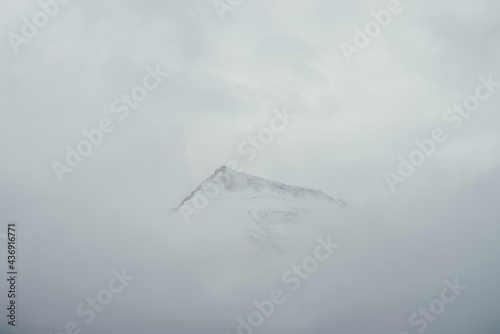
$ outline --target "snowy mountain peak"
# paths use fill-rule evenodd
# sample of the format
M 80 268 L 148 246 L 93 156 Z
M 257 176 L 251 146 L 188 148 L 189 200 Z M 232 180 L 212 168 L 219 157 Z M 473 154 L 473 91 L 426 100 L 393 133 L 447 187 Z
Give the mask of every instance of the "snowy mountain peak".
M 209 227 L 207 233 L 211 234 L 215 231 L 227 231 L 231 229 L 240 229 L 237 233 L 242 235 L 253 244 L 282 252 L 291 252 L 297 245 L 301 244 L 300 240 L 307 239 L 306 234 L 311 233 L 309 226 L 320 217 L 325 217 L 329 214 L 320 214 L 328 210 L 347 207 L 347 203 L 342 200 L 332 198 L 321 191 L 317 190 L 288 185 L 234 170 L 222 165 L 186 197 L 174 211 L 178 211 L 186 223 L 190 223 L 195 217 L 204 223 L 196 226 Z
M 325 201 L 333 203 L 341 207 L 349 206 L 345 201 L 333 198 L 318 190 L 294 186 L 272 181 L 242 172 L 237 171 L 223 165 L 214 171 L 208 178 L 192 191 L 190 195 L 185 198 L 176 209 L 178 209 L 185 204 L 192 200 L 196 194 L 200 193 L 204 194 L 208 193 L 210 197 L 215 197 L 220 196 L 243 200 L 259 199 L 273 199 L 287 201 L 306 199 Z

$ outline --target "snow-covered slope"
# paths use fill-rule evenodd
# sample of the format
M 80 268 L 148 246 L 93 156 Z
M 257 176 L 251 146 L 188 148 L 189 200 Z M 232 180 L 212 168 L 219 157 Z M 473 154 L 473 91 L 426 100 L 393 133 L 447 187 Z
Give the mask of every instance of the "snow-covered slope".
M 329 201 L 339 206 L 347 206 L 346 202 L 328 196 L 321 191 L 288 185 L 268 180 L 242 172 L 236 171 L 225 166 L 221 166 L 208 178 L 202 183 L 187 197 L 186 197 L 176 209 L 177 210 L 194 198 L 196 194 L 208 189 L 212 190 L 216 188 L 213 185 L 217 186 L 219 194 L 235 199 L 248 200 L 259 198 L 263 198 L 290 201 L 297 199 L 307 199 L 324 200 Z
M 308 238 L 308 225 L 313 222 L 315 214 L 323 210 L 341 209 L 348 206 L 345 201 L 329 197 L 321 191 L 288 185 L 268 180 L 222 166 L 201 184 L 175 209 L 184 219 L 197 224 L 215 224 L 221 229 L 241 229 L 240 233 L 250 244 L 259 245 L 266 249 L 271 249 L 289 252 L 295 248 L 301 239 Z

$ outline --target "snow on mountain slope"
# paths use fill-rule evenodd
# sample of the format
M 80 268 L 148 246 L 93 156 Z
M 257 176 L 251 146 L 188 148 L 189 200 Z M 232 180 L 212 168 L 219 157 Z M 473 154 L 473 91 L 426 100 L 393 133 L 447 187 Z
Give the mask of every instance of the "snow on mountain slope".
M 196 216 L 190 217 L 195 224 L 209 224 L 214 227 L 218 225 L 221 230 L 239 229 L 238 235 L 242 235 L 249 244 L 258 245 L 265 249 L 286 252 L 293 252 L 301 240 L 309 238 L 308 225 L 314 221 L 313 216 L 320 211 L 347 207 L 347 203 L 341 200 L 332 198 L 320 191 L 288 185 L 268 180 L 222 166 L 201 184 L 174 210 L 185 217 L 196 211 Z
M 219 194 L 234 198 L 238 198 L 244 200 L 248 200 L 256 198 L 273 198 L 281 200 L 303 199 L 312 198 L 334 202 L 340 206 L 348 206 L 344 201 L 334 199 L 328 196 L 321 191 L 288 185 L 268 180 L 245 173 L 236 171 L 225 166 L 223 166 L 218 169 L 192 192 L 189 196 L 184 199 L 176 210 L 187 203 L 198 193 L 204 189 L 211 188 L 215 185 L 221 190 Z

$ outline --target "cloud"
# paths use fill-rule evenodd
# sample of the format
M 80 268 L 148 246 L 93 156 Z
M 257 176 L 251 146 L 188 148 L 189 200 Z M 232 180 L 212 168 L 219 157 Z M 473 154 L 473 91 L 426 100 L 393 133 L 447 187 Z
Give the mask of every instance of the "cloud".
M 111 271 L 126 267 L 138 278 L 84 329 L 95 334 L 116 331 L 125 333 L 171 331 L 177 333 L 221 332 L 236 328 L 235 319 L 250 311 L 253 299 L 265 298 L 279 282 L 278 276 L 290 263 L 288 258 L 260 261 L 253 252 L 239 249 L 237 240 L 219 236 L 209 226 L 177 226 L 167 214 L 216 168 L 237 156 L 237 147 L 246 137 L 267 126 L 274 109 L 288 108 L 298 114 L 298 119 L 247 166 L 244 171 L 280 182 L 317 189 L 351 204 L 350 212 L 334 218 L 336 231 L 345 250 L 259 329 L 262 333 L 393 332 L 415 330 L 408 323 L 408 316 L 440 295 L 444 279 L 461 278 L 470 288 L 425 332 L 430 333 L 497 333 L 500 326 L 496 317 L 498 245 L 498 146 L 499 96 L 493 96 L 393 195 L 382 174 L 397 163 L 398 156 L 411 153 L 413 142 L 441 124 L 444 111 L 473 92 L 479 75 L 498 74 L 499 38 L 498 4 L 491 1 L 444 1 L 437 3 L 401 0 L 405 10 L 348 65 L 338 45 L 353 39 L 354 29 L 371 19 L 370 11 L 388 7 L 386 1 L 244 1 L 221 21 L 211 1 L 71 1 L 15 54 L 7 37 L 8 32 L 21 33 L 23 15 L 30 18 L 39 8 L 36 3 L 5 1 L 0 18 L 0 90 L 0 134 L 0 226 L 10 220 L 19 221 L 20 244 L 20 330 L 60 332 L 67 321 L 79 319 L 75 311 L 79 303 L 107 286 Z M 111 102 L 141 82 L 146 67 L 160 64 L 171 76 L 60 185 L 50 162 L 64 158 L 65 146 L 79 143 L 82 129 L 96 127 L 100 119 L 113 116 Z M 10 330 L 1 322 L 0 331 Z

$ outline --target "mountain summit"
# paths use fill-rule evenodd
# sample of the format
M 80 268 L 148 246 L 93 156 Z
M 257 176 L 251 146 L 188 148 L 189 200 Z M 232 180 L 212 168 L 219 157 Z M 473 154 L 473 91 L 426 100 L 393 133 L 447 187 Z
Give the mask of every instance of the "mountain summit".
M 321 191 L 283 184 L 234 170 L 225 166 L 221 166 L 186 197 L 173 212 L 179 212 L 188 224 L 197 215 L 196 221 L 206 226 L 220 226 L 221 230 L 226 230 L 238 227 L 247 239 L 277 250 L 287 251 L 297 238 L 305 233 L 308 223 L 317 219 L 318 212 L 327 209 L 343 208 L 348 206 L 345 201 L 332 198 Z
M 333 198 L 323 193 L 322 191 L 283 184 L 248 174 L 243 172 L 239 172 L 225 166 L 221 166 L 185 198 L 175 210 L 179 210 L 184 205 L 186 205 L 198 195 L 206 197 L 216 197 L 219 195 L 229 198 L 244 200 L 259 199 L 290 201 L 298 199 L 315 199 L 321 201 L 327 201 L 342 207 L 348 206 L 345 201 Z

